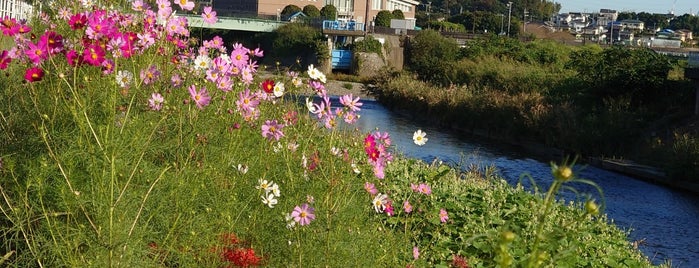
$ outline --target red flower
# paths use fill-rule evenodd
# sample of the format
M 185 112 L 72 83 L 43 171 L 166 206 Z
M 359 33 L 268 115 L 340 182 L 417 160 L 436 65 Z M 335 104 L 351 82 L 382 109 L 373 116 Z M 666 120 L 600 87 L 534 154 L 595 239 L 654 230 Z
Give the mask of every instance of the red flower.
M 225 248 L 223 254 L 222 253 L 224 260 L 232 263 L 238 267 L 244 267 L 259 266 L 261 261 L 261 257 L 257 256 L 252 248 Z
M 268 79 L 264 81 L 263 81 L 261 85 L 263 91 L 269 94 L 272 94 L 274 89 L 274 86 L 275 84 L 273 80 Z
M 376 141 L 373 135 L 369 134 L 368 134 L 366 138 L 364 140 L 364 147 L 365 151 L 369 156 L 371 153 L 371 152 L 376 150 Z
M 24 78 L 29 82 L 34 82 L 39 81 L 43 78 L 44 74 L 44 70 L 38 67 L 33 67 L 26 70 Z
M 463 257 L 459 255 L 453 255 L 453 259 L 451 265 L 451 267 L 464 268 L 469 268 L 468 261 Z

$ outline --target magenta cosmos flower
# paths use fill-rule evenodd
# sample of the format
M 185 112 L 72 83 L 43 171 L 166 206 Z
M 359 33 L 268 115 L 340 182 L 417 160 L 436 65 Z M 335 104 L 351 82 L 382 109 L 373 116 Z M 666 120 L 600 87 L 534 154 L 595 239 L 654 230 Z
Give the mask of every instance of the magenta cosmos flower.
M 262 134 L 262 136 L 270 140 L 274 138 L 277 142 L 280 138 L 284 136 L 282 129 L 284 125 L 278 123 L 277 120 L 267 120 L 264 125 L 261 126 Z
M 44 73 L 43 69 L 42 69 L 38 67 L 33 67 L 26 70 L 24 78 L 29 82 L 34 82 L 42 80 Z
M 294 221 L 298 223 L 302 226 L 310 224 L 311 221 L 315 219 L 314 210 L 315 209 L 311 207 L 306 203 L 304 203 L 304 204 L 300 206 L 296 206 L 292 212 L 291 215 L 292 216 Z
M 208 94 L 205 87 L 200 87 L 202 88 L 198 91 L 197 92 L 195 85 L 191 85 L 189 88 L 189 92 L 191 97 L 194 101 L 196 105 L 199 109 L 203 109 L 203 107 L 208 105 L 210 102 L 211 98 Z

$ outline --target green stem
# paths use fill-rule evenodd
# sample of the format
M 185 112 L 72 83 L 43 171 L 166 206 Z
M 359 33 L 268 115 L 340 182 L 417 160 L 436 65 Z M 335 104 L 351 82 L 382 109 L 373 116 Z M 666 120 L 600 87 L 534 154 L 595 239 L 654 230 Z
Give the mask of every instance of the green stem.
M 537 267 L 538 249 L 541 239 L 544 225 L 544 221 L 549 212 L 549 211 L 552 206 L 555 196 L 559 189 L 562 184 L 562 182 L 558 180 L 554 180 L 553 184 L 551 186 L 548 191 L 544 200 L 545 206 L 543 213 L 538 215 L 537 224 L 537 230 L 535 233 L 535 239 L 532 252 L 529 258 L 528 267 Z

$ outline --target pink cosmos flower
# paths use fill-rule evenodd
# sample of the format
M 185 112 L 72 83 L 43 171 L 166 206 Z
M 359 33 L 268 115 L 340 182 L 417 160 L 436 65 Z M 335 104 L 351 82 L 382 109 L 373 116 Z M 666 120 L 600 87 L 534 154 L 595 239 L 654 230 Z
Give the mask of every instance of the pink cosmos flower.
M 431 187 L 429 185 L 422 183 L 418 186 L 417 191 L 419 192 L 426 195 L 430 195 L 431 193 Z
M 28 43 L 28 49 L 24 52 L 27 56 L 33 63 L 37 65 L 41 63 L 43 60 L 48 58 L 49 53 L 47 44 L 41 40 L 40 40 L 35 44 L 31 42 Z
M 83 63 L 83 59 L 81 54 L 74 50 L 70 50 L 67 54 L 66 52 L 66 59 L 69 65 L 73 67 L 81 65 Z
M 157 68 L 156 65 L 152 65 L 147 69 L 142 69 L 140 73 L 140 77 L 145 85 L 149 85 L 154 83 L 159 77 L 161 73 L 160 72 Z
M 93 66 L 101 66 L 103 61 L 105 60 L 105 51 L 97 42 L 86 47 L 85 48 L 83 52 L 83 61 Z
M 84 14 L 80 13 L 71 16 L 68 23 L 69 23 L 71 29 L 74 30 L 78 30 L 84 28 L 87 23 L 87 18 Z
M 3 70 L 7 68 L 12 59 L 8 56 L 8 51 L 6 50 L 2 50 L 4 51 L 0 52 L 0 70 Z
M 392 201 L 390 199 L 386 204 L 386 206 L 384 212 L 389 216 L 393 216 L 394 214 L 394 209 L 392 205 Z
M 179 5 L 181 9 L 188 11 L 194 10 L 193 9 L 195 5 L 193 1 L 183 0 L 177 0 L 177 4 Z
M 156 111 L 160 111 L 162 108 L 164 101 L 164 100 L 163 96 L 159 93 L 155 92 L 157 93 L 152 93 L 151 97 L 148 102 L 149 102 L 149 106 L 151 109 L 152 110 Z
M 202 15 L 202 17 L 205 23 L 211 24 L 215 24 L 217 20 L 217 12 L 212 10 L 212 6 L 208 6 L 204 8 L 204 12 Z
M 48 48 L 48 52 L 51 54 L 56 54 L 62 51 L 63 47 L 63 37 L 55 32 L 51 31 L 46 31 L 40 38 L 41 42 L 42 42 L 46 44 Z
M 44 70 L 39 67 L 33 67 L 26 70 L 24 78 L 29 82 L 34 82 L 42 80 L 42 79 L 44 75 Z
M 1 22 L 0 23 L 0 29 L 2 30 L 3 34 L 4 35 L 9 36 L 13 36 L 19 33 L 19 25 L 16 19 L 12 18 L 10 18 L 6 16 L 7 17 L 3 17 Z
M 419 259 L 419 254 L 420 256 L 419 249 L 416 245 L 414 248 L 413 246 L 413 256 L 415 260 Z
M 439 214 L 440 220 L 442 223 L 446 223 L 449 218 L 448 215 L 447 211 L 443 208 L 441 208 Z
M 249 51 L 247 49 L 241 46 L 241 47 L 232 50 L 230 57 L 231 61 L 231 64 L 240 68 L 242 68 L 246 66 L 248 62 L 249 58 L 247 51 Z
M 170 81 L 171 81 L 171 85 L 176 88 L 180 87 L 182 84 L 182 80 L 178 73 L 177 75 L 176 73 L 172 75 Z
M 257 48 L 253 50 L 250 50 L 250 54 L 251 54 L 256 57 L 263 57 L 264 55 L 263 51 L 259 48 Z
M 406 213 L 411 213 L 413 209 L 413 207 L 407 199 L 403 204 L 403 208 Z
M 347 107 L 348 108 L 352 111 L 356 112 L 361 110 L 360 107 L 364 104 L 358 101 L 361 99 L 359 97 L 353 98 L 353 94 L 348 94 L 350 95 L 345 95 L 340 98 L 340 103 Z
M 110 59 L 106 59 L 101 63 L 103 74 L 109 74 L 113 73 L 114 69 L 114 61 Z
M 262 136 L 268 139 L 268 140 L 272 140 L 273 138 L 278 141 L 280 138 L 284 136 L 282 130 L 284 126 L 285 125 L 279 124 L 278 124 L 276 120 L 267 120 L 264 125 L 261 126 L 262 134 Z
M 372 196 L 377 194 L 378 192 L 378 191 L 373 183 L 365 182 L 364 187 L 364 188 L 368 193 L 372 195 Z
M 141 12 L 150 8 L 146 2 L 145 4 L 143 0 L 134 0 L 136 1 L 132 2 L 132 9 L 135 11 Z
M 305 203 L 300 206 L 295 206 L 294 210 L 292 211 L 291 216 L 295 222 L 300 223 L 298 224 L 302 226 L 310 224 L 311 221 L 315 219 L 314 210 L 314 208 L 309 206 L 307 203 Z
M 211 98 L 208 94 L 205 87 L 200 87 L 202 88 L 198 91 L 197 92 L 195 85 L 191 85 L 189 88 L 189 92 L 191 97 L 195 102 L 196 106 L 200 109 L 204 109 L 202 108 L 210 103 Z
M 252 94 L 251 93 L 249 89 L 246 89 L 246 90 L 239 93 L 239 97 L 237 101 L 236 100 L 236 105 L 237 109 L 239 112 L 250 111 L 254 110 L 259 104 L 259 100 Z

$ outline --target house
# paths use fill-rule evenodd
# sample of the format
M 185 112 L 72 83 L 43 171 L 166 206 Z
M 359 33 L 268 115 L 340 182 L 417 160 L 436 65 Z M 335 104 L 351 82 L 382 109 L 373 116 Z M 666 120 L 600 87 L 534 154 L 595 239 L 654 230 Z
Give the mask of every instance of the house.
M 616 10 L 604 9 L 600 9 L 600 12 L 596 14 L 595 21 L 596 19 L 596 24 L 600 26 L 605 26 L 610 24 L 608 23 L 615 22 L 617 19 L 619 14 Z
M 626 20 L 621 20 L 620 22 L 624 27 L 630 31 L 642 32 L 645 28 L 645 24 L 643 21 L 637 20 L 628 19 Z
M 590 24 L 585 21 L 580 19 L 575 19 L 569 23 L 570 29 L 570 31 L 577 33 L 582 33 L 584 28 L 585 28 Z
M 366 18 L 373 19 L 380 10 L 387 10 L 392 11 L 397 9 L 402 11 L 406 19 L 415 18 L 416 7 L 420 2 L 413 0 L 212 0 L 212 7 L 218 12 L 219 16 L 239 16 L 243 15 L 276 18 L 281 11 L 288 5 L 295 5 L 301 8 L 307 5 L 313 5 L 320 9 L 326 5 L 332 5 L 336 7 L 338 11 L 338 19 L 345 20 L 355 20 L 364 23 Z
M 682 35 L 683 35 L 683 37 L 682 41 L 685 42 L 692 40 L 693 40 L 693 34 L 691 30 L 685 29 L 680 29 L 676 31 L 676 32 Z
M 26 1 L 18 0 L 2 0 L 0 3 L 0 18 L 7 17 L 17 19 L 26 19 L 30 18 L 33 11 L 33 6 Z

